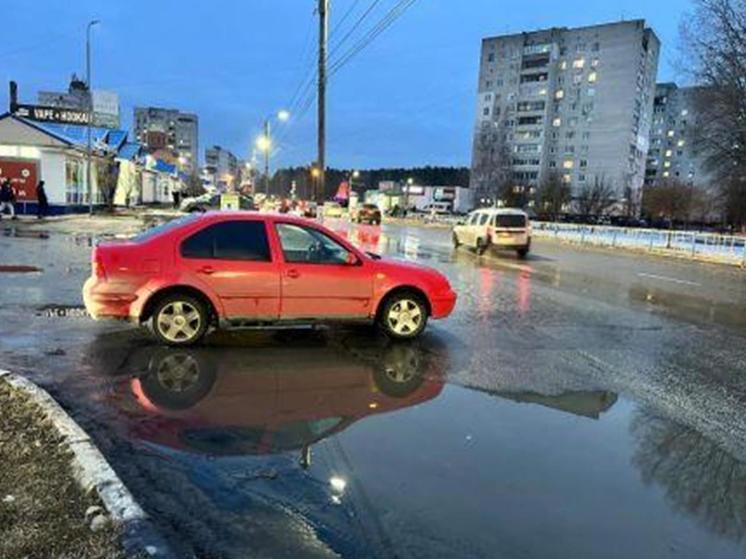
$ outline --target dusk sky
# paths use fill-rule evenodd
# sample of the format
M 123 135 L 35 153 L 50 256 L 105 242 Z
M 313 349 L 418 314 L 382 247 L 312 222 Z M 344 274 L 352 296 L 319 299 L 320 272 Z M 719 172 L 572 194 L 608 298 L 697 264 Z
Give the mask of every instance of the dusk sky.
M 7 81 L 17 80 L 21 102 L 36 102 L 36 91 L 66 89 L 71 72 L 84 73 L 84 34 L 86 22 L 97 17 L 103 22 L 94 31 L 93 88 L 116 90 L 120 96 L 124 128 L 130 128 L 134 105 L 174 107 L 200 115 L 200 159 L 207 145 L 222 144 L 241 157 L 248 157 L 265 115 L 289 106 L 293 94 L 313 63 L 318 22 L 313 13 L 315 0 L 172 1 L 160 0 L 116 2 L 39 0 L 5 6 L 0 44 L 0 77 L 3 81 L 0 98 L 4 110 L 8 104 Z M 329 84 L 328 165 L 361 168 L 426 165 L 469 165 L 480 44 L 482 37 L 554 26 L 580 26 L 624 19 L 645 18 L 663 42 L 659 80 L 680 79 L 674 68 L 677 56 L 678 28 L 682 15 L 691 8 L 690 0 L 627 0 L 608 2 L 534 0 L 526 4 L 496 0 L 418 0 L 402 17 L 333 76 Z M 273 165 L 308 164 L 315 156 L 315 103 L 303 116 L 297 111 L 289 123 L 277 129 L 278 149 Z M 332 0 L 331 49 L 335 46 L 373 0 Z M 379 0 L 374 10 L 330 59 L 330 64 L 385 15 L 397 0 Z M 339 21 L 350 7 L 355 8 L 340 28 Z

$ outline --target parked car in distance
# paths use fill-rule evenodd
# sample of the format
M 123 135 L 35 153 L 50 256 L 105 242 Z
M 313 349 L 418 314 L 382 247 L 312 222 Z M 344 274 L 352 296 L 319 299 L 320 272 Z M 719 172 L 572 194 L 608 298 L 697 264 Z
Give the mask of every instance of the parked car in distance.
M 375 225 L 380 225 L 381 223 L 382 215 L 380 209 L 374 204 L 369 204 L 365 203 L 358 207 L 354 210 L 353 219 L 356 223 L 365 223 Z
M 465 220 L 453 227 L 452 238 L 455 249 L 462 245 L 474 248 L 478 254 L 482 254 L 492 247 L 503 249 L 514 249 L 520 257 L 524 257 L 529 253 L 531 244 L 531 225 L 527 214 L 520 209 L 498 208 L 489 208 L 473 211 Z
M 208 193 L 197 197 L 184 198 L 181 202 L 179 210 L 189 213 L 198 212 L 203 212 L 220 209 L 221 203 L 221 195 L 217 193 L 212 194 Z M 255 205 L 252 198 L 241 194 L 239 198 L 240 209 L 245 210 L 256 210 Z
M 322 207 L 322 213 L 323 217 L 335 218 L 339 218 L 343 217 L 344 213 L 344 209 L 339 203 L 335 202 L 325 202 Z
M 428 213 L 433 213 L 437 215 L 449 215 L 452 213 L 451 209 L 452 207 L 450 203 L 444 202 L 434 202 L 423 207 L 421 211 Z
M 127 241 L 102 242 L 92 250 L 92 273 L 82 289 L 87 312 L 95 319 L 110 317 L 130 320 L 149 327 L 157 339 L 169 345 L 189 345 L 198 342 L 210 328 L 304 325 L 320 322 L 367 322 L 376 324 L 392 339 L 412 339 L 422 333 L 429 319 L 444 318 L 452 312 L 457 298 L 445 276 L 430 268 L 386 259 L 362 252 L 341 237 L 314 222 L 286 215 L 226 211 L 192 214 L 150 229 Z

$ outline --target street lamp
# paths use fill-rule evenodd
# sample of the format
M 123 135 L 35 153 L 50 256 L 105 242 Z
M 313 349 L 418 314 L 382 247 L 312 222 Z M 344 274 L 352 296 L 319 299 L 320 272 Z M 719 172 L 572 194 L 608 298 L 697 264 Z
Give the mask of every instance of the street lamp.
M 268 115 L 264 120 L 264 134 L 257 139 L 257 146 L 259 150 L 264 152 L 265 191 L 265 195 L 269 196 L 269 175 L 270 153 L 272 147 L 271 130 L 271 120 L 274 118 L 282 122 L 289 120 L 291 114 L 286 110 L 280 110 L 274 115 Z
M 91 28 L 95 25 L 99 24 L 100 20 L 91 20 L 88 24 L 86 30 L 86 83 L 88 91 L 87 122 L 87 150 L 86 173 L 86 182 L 89 200 L 89 215 L 93 216 L 93 190 L 91 182 L 91 166 L 92 150 L 91 127 L 93 115 L 92 86 L 91 88 L 91 53 L 90 44 Z
M 407 187 L 406 185 L 405 189 L 404 208 L 405 216 L 408 209 L 409 201 L 409 192 L 411 188 L 414 184 L 414 178 L 410 177 L 409 177 L 406 182 L 407 182 Z

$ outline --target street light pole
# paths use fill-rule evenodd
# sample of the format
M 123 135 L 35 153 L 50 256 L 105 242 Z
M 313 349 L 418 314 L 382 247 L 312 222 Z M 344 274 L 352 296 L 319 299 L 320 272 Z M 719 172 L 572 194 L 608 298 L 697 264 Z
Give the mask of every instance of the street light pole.
M 326 98 L 327 66 L 328 25 L 329 9 L 329 0 L 318 0 L 319 28 L 318 71 L 318 95 L 317 99 L 318 105 L 318 129 L 317 133 L 318 149 L 317 162 L 319 171 L 318 184 L 318 191 L 316 194 L 316 200 L 319 201 L 323 198 L 325 190 L 325 171 L 326 165 L 325 156 L 326 134 Z
M 86 83 L 88 91 L 87 116 L 87 146 L 86 169 L 86 185 L 88 193 L 89 203 L 89 215 L 93 216 L 93 190 L 91 182 L 91 166 L 92 150 L 91 127 L 93 115 L 92 86 L 91 88 L 91 53 L 90 42 L 91 28 L 99 23 L 99 20 L 93 20 L 88 23 L 86 30 Z

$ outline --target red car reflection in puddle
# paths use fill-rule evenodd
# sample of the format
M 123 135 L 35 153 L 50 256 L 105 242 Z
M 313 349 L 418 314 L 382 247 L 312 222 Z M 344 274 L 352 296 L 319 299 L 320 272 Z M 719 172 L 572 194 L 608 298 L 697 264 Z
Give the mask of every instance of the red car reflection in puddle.
M 354 352 L 339 351 L 328 347 L 312 348 L 269 348 L 248 351 L 229 348 L 176 349 L 168 348 L 145 348 L 145 353 L 134 358 L 146 362 L 146 374 L 117 383 L 114 394 L 117 406 L 125 413 L 130 437 L 171 448 L 215 456 L 232 456 L 246 454 L 269 454 L 301 449 L 306 453 L 311 444 L 341 431 L 367 416 L 399 410 L 431 400 L 440 394 L 444 385 L 442 355 L 437 360 L 414 345 L 397 344 L 382 348 L 368 348 Z

